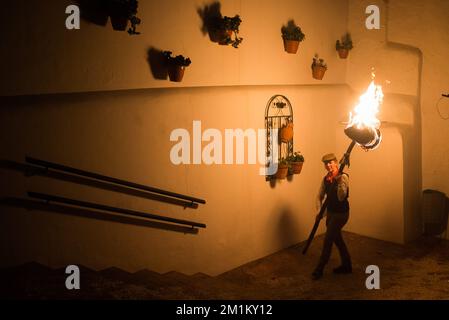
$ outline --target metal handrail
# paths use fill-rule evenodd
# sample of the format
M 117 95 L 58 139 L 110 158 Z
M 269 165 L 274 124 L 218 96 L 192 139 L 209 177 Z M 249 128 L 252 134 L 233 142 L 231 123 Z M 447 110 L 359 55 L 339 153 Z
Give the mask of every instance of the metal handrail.
M 91 178 L 112 183 L 136 189 L 142 190 L 175 198 L 186 200 L 193 202 L 204 204 L 207 202 L 202 199 L 168 191 L 140 184 L 119 179 L 83 170 L 38 159 L 32 157 L 26 156 L 26 162 L 36 165 L 41 166 L 47 169 L 52 169 L 70 173 Z
M 168 222 L 195 227 L 206 228 L 205 224 L 192 221 L 173 218 L 142 212 L 126 209 L 104 205 L 95 203 L 88 202 L 67 198 L 57 196 L 34 192 L 28 192 L 29 197 L 40 199 L 49 202 L 54 202 L 78 206 L 87 208 L 94 209 L 127 215 L 156 220 Z

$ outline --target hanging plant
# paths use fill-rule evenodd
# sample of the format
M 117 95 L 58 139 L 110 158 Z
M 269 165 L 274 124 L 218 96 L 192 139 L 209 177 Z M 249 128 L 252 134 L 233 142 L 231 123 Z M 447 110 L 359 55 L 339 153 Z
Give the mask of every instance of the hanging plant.
M 322 80 L 327 69 L 327 65 L 324 60 L 325 59 L 319 58 L 318 54 L 315 54 L 311 67 L 312 69 L 312 77 L 318 80 Z
M 136 35 L 141 33 L 136 31 L 136 27 L 141 23 L 141 19 L 136 16 L 137 12 L 138 4 L 138 0 L 109 0 L 109 14 L 111 18 L 111 22 L 113 29 L 118 31 L 122 31 L 126 30 L 129 21 L 131 25 L 127 32 L 131 35 Z
M 278 164 L 278 168 L 276 173 L 275 176 L 276 179 L 284 179 L 287 177 L 289 168 L 289 161 L 288 163 L 287 159 L 281 158 Z
M 296 54 L 297 51 L 299 46 L 299 43 L 305 39 L 305 35 L 302 31 L 300 27 L 295 24 L 294 20 L 289 20 L 287 24 L 287 25 L 282 26 L 281 30 L 282 36 L 284 43 L 284 48 L 287 53 Z
M 236 49 L 244 39 L 238 36 L 239 31 L 239 27 L 242 21 L 239 15 L 235 15 L 234 17 L 230 17 L 226 16 L 219 18 L 215 32 L 217 37 L 219 45 L 231 45 Z
M 341 39 L 341 43 L 340 40 L 338 40 L 336 42 L 336 49 L 338 52 L 340 58 L 342 59 L 346 59 L 349 53 L 349 52 L 353 47 L 353 45 L 351 37 L 349 33 L 346 33 Z
M 177 82 L 181 82 L 183 78 L 184 74 L 185 68 L 191 64 L 191 62 L 190 58 L 185 58 L 184 56 L 180 55 L 173 57 L 171 56 L 172 52 L 170 51 L 163 51 L 162 53 L 166 60 L 166 63 L 169 77 L 170 81 Z
M 298 151 L 296 152 L 294 152 L 294 154 L 287 158 L 289 162 L 291 167 L 290 167 L 293 174 L 299 174 L 301 173 L 304 161 L 304 156 Z

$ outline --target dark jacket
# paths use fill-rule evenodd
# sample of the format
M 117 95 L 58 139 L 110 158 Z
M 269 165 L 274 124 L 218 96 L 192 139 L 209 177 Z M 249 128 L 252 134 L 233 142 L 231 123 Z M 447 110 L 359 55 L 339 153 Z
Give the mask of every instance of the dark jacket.
M 342 213 L 350 211 L 349 210 L 349 204 L 348 200 L 349 194 L 349 187 L 348 185 L 347 192 L 345 199 L 341 201 L 338 199 L 337 190 L 337 182 L 334 178 L 334 182 L 330 182 L 326 179 L 326 175 L 323 179 L 324 187 L 325 187 L 325 191 L 329 200 L 328 201 L 328 205 L 327 209 L 332 212 Z M 342 174 L 347 174 L 343 172 Z

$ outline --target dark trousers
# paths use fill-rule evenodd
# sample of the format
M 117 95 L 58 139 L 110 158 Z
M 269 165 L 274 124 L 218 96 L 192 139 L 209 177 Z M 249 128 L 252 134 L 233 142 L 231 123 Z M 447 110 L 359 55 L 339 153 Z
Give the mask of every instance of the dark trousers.
M 329 260 L 331 254 L 332 248 L 333 243 L 335 243 L 339 251 L 343 267 L 344 266 L 351 266 L 351 261 L 350 256 L 342 236 L 341 231 L 343 227 L 347 222 L 349 218 L 349 212 L 341 213 L 329 212 L 328 210 L 327 214 L 326 225 L 327 227 L 323 247 L 321 256 L 318 264 L 317 269 L 322 271 Z

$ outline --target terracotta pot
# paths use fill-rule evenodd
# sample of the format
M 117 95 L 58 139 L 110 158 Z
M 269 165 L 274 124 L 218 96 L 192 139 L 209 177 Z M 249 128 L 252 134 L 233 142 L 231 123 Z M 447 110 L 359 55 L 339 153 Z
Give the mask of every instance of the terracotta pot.
M 346 59 L 349 53 L 349 50 L 347 49 L 338 49 L 338 53 L 340 58 L 342 59 Z
M 183 78 L 185 68 L 184 66 L 174 65 L 170 65 L 168 68 L 168 72 L 170 81 L 175 82 L 181 82 Z
M 128 25 L 128 18 L 119 14 L 111 14 L 110 19 L 111 17 L 111 23 L 114 30 L 119 31 L 125 31 Z
M 297 40 L 289 40 L 283 39 L 284 43 L 284 48 L 286 52 L 292 54 L 296 54 L 299 46 L 299 41 Z
M 232 37 L 233 30 L 221 30 L 218 35 L 219 41 L 217 42 L 221 45 L 227 45 L 228 43 L 226 41 L 227 39 Z
M 292 170 L 294 174 L 300 174 L 303 166 L 303 162 L 291 162 L 291 164 Z
M 288 165 L 283 165 L 279 164 L 278 167 L 278 169 L 275 175 L 276 179 L 285 179 L 287 177 L 288 171 Z
M 317 79 L 318 80 L 322 80 L 326 71 L 326 68 L 325 68 L 321 66 L 313 66 L 312 68 L 312 72 L 313 78 Z
M 279 134 L 280 140 L 282 142 L 286 143 L 292 140 L 293 136 L 293 123 L 288 123 L 286 126 L 282 127 Z

